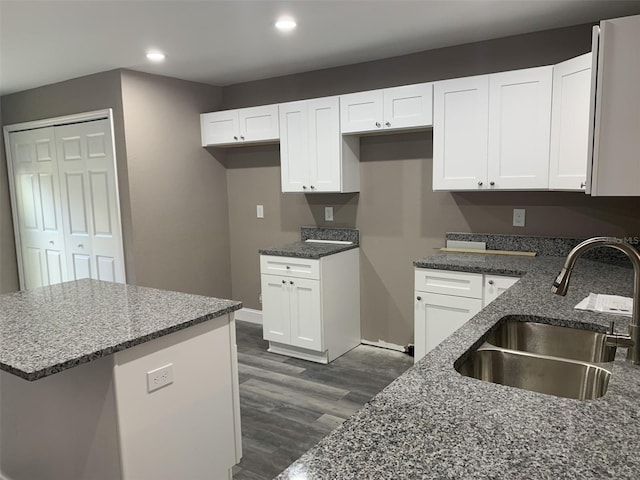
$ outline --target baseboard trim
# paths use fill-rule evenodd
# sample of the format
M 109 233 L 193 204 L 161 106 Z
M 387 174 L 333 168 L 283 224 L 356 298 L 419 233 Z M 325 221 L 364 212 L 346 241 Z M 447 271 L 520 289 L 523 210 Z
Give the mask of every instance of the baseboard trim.
M 398 351 L 403 353 L 407 351 L 405 346 L 395 344 L 381 340 L 375 342 L 362 339 L 361 342 L 362 344 L 367 345 Z
M 256 324 L 262 325 L 263 323 L 262 317 L 263 315 L 261 310 L 252 309 L 248 308 L 243 308 L 235 312 L 235 319 L 238 320 Z

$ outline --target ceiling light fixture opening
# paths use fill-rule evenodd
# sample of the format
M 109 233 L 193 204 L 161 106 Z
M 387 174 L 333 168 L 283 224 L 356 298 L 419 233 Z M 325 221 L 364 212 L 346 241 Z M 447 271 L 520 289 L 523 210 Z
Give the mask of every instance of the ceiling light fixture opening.
M 160 62 L 164 60 L 166 56 L 165 55 L 165 54 L 159 51 L 148 51 L 146 55 L 147 59 L 154 62 Z
M 289 17 L 285 17 L 278 19 L 275 24 L 276 28 L 281 31 L 285 32 L 289 32 L 296 28 L 297 25 L 295 20 L 293 18 Z

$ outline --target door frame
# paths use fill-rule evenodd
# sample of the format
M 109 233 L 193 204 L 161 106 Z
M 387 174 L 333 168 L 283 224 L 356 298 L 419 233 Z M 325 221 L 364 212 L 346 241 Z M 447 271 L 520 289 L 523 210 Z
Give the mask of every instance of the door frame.
M 56 117 L 7 125 L 3 127 L 8 178 L 14 234 L 20 289 L 25 290 L 23 262 L 18 217 L 13 165 L 11 150 L 10 133 L 49 127 L 59 126 L 98 120 L 108 119 L 111 131 L 111 147 L 113 151 L 113 155 L 115 182 L 116 220 L 120 225 L 121 234 L 118 243 L 118 252 L 123 260 L 125 284 L 126 282 L 126 267 L 123 244 L 123 236 L 118 176 L 113 114 L 113 110 L 110 108 Z

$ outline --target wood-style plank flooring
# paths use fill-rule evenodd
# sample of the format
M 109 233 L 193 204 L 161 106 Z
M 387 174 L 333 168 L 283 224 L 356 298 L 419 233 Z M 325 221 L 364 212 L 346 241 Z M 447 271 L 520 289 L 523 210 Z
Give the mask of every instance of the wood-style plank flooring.
M 234 480 L 270 480 L 350 416 L 376 394 L 413 364 L 413 358 L 402 353 L 370 346 L 361 345 L 327 365 L 323 365 L 266 352 L 268 343 L 262 339 L 262 326 L 237 320 L 237 335 L 243 452 L 243 458 L 240 464 L 234 468 Z

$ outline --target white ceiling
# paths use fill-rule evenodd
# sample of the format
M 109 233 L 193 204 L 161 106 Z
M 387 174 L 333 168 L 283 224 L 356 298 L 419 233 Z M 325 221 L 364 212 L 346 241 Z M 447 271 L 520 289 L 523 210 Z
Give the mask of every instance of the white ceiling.
M 6 94 L 76 77 L 121 67 L 222 86 L 247 81 L 366 61 L 452 45 L 640 13 L 640 0 L 307 0 L 287 1 L 265 0 L 250 1 L 190 0 L 47 0 L 0 0 L 0 94 Z M 287 36 L 278 32 L 272 27 L 277 16 L 286 13 L 295 16 L 299 27 Z M 168 57 L 163 64 L 151 64 L 143 55 L 149 47 L 164 50 Z

